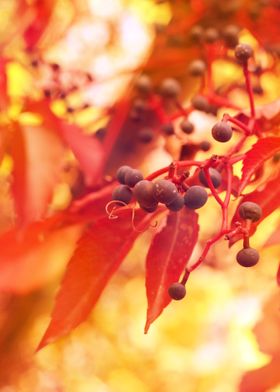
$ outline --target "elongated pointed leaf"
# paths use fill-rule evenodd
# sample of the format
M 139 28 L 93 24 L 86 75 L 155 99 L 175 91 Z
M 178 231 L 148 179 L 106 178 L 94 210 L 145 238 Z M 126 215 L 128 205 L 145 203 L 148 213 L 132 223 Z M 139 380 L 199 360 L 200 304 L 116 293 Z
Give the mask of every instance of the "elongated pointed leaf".
M 146 289 L 148 302 L 147 319 L 145 329 L 146 334 L 151 324 L 162 312 L 165 307 L 169 304 L 171 300 L 168 294 L 168 288 L 172 283 L 177 282 L 185 267 L 192 253 L 194 247 L 197 241 L 199 229 L 198 222 L 198 217 L 197 213 L 184 207 L 180 212 L 176 213 L 171 212 L 168 217 L 166 225 L 154 238 L 147 256 L 146 269 Z
M 127 210 L 120 214 L 118 219 L 109 220 L 108 217 L 101 219 L 88 229 L 83 235 L 77 245 L 76 250 L 68 265 L 60 290 L 57 296 L 55 306 L 52 314 L 51 321 L 38 348 L 39 349 L 63 336 L 70 332 L 82 322 L 86 319 L 102 292 L 111 277 L 118 268 L 142 230 L 146 228 L 154 215 L 155 214 L 147 214 L 142 211 L 137 211 L 134 224 L 137 230 L 133 230 L 131 219 L 131 210 Z
M 278 151 L 280 151 L 280 138 L 274 137 L 269 137 L 262 139 L 258 140 L 253 146 L 246 154 L 246 156 L 243 162 L 242 176 L 239 188 L 239 194 L 241 193 L 248 183 L 251 177 L 264 162 L 271 157 Z
M 53 132 L 43 127 L 21 126 L 15 122 L 12 142 L 11 155 L 13 159 L 13 172 L 12 189 L 19 225 L 25 225 L 32 221 L 40 219 L 46 211 L 52 195 L 55 186 L 59 179 L 59 174 L 63 158 L 64 149 L 58 137 Z

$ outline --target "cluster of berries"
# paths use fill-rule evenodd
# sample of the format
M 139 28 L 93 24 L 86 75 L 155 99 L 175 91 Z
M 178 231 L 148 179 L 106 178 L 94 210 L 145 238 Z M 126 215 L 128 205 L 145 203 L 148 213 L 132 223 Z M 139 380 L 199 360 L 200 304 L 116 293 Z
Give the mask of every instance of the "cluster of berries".
M 243 220 L 248 220 L 254 222 L 258 221 L 261 217 L 262 213 L 261 207 L 257 204 L 253 202 L 244 202 L 240 204 L 238 211 L 240 218 Z M 259 254 L 256 249 L 252 248 L 248 245 L 243 247 L 236 255 L 236 259 L 239 264 L 244 267 L 251 267 L 257 264 L 259 260 Z M 184 283 L 176 282 L 171 285 L 168 290 L 169 295 L 172 299 L 176 300 L 180 300 L 184 298 L 186 294 L 186 289 Z
M 113 200 L 128 204 L 132 199 L 134 197 L 142 209 L 150 213 L 155 211 L 159 203 L 164 204 L 170 211 L 179 211 L 185 206 L 191 209 L 198 209 L 205 205 L 208 198 L 208 194 L 205 187 L 209 187 L 209 185 L 203 170 L 200 171 L 198 176 L 200 183 L 204 186 L 198 185 L 189 186 L 185 189 L 181 186 L 179 190 L 175 184 L 170 180 L 166 179 L 159 179 L 155 181 L 145 180 L 141 172 L 128 166 L 121 166 L 118 170 L 116 176 L 121 185 L 115 188 L 112 195 Z M 215 188 L 219 187 L 221 183 L 221 175 L 215 168 L 210 168 L 209 173 L 212 183 Z

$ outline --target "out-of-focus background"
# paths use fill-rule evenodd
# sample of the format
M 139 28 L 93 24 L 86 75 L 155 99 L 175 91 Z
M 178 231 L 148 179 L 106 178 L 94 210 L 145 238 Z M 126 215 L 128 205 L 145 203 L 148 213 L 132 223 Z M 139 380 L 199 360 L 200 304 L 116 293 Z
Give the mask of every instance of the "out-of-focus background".
M 207 264 L 194 273 L 188 286 L 186 299 L 168 307 L 146 336 L 143 332 L 146 309 L 144 274 L 144 264 L 149 234 L 144 233 L 104 292 L 89 319 L 69 335 L 35 354 L 35 350 L 48 324 L 55 294 L 69 255 L 73 251 L 72 240 L 78 236 L 79 226 L 64 231 L 65 243 L 63 249 L 54 235 L 52 251 L 46 250 L 45 259 L 36 261 L 45 265 L 43 272 L 48 278 L 39 277 L 33 288 L 23 286 L 18 290 L 8 290 L 0 295 L 0 392 L 170 392 L 175 390 L 185 392 L 280 392 L 280 346 L 279 291 L 276 284 L 275 276 L 280 255 L 279 243 L 264 247 L 267 240 L 277 227 L 280 215 L 277 211 L 262 223 L 251 243 L 260 250 L 261 262 L 253 269 L 242 268 L 233 262 L 238 244 L 228 251 L 226 242 L 217 243 L 208 257 Z M 156 62 L 165 61 L 170 52 L 170 45 L 181 52 L 185 50 L 175 32 L 167 44 L 167 52 L 157 34 L 175 17 L 181 19 L 172 2 L 145 0 L 89 0 L 80 2 L 67 0 L 42 0 L 40 5 L 30 0 L 28 12 L 19 12 L 25 2 L 20 0 L 0 0 L 0 39 L 2 55 L 11 59 L 7 71 L 9 96 L 13 99 L 8 110 L 9 119 L 17 119 L 22 106 L 22 97 L 29 95 L 35 97 L 50 86 L 49 68 L 43 65 L 38 69 L 29 63 L 38 59 L 38 53 L 45 62 L 58 64 L 64 69 L 65 87 L 77 76 L 77 83 L 81 83 L 80 73 L 93 73 L 97 82 L 68 97 L 67 108 L 87 104 L 89 108 L 76 114 L 75 121 L 90 133 L 103 126 L 108 120 L 103 111 L 126 93 L 135 77 L 153 57 L 155 42 L 163 45 L 161 55 L 156 54 Z M 11 169 L 11 160 L 5 155 L 0 167 L 1 181 L 1 231 L 9 228 L 13 219 L 5 181 Z M 23 50 L 23 35 L 29 20 L 34 20 L 34 14 L 40 31 L 43 21 L 49 21 L 40 40 L 39 51 Z M 153 171 L 171 159 L 160 143 L 140 165 L 145 171 Z M 203 241 L 214 233 L 218 210 L 214 204 L 200 215 Z M 53 203 L 53 210 L 62 210 L 70 202 L 68 179 L 64 179 L 57 187 Z M 264 81 L 267 87 L 265 102 L 277 98 L 279 81 L 274 74 L 267 74 Z M 180 76 L 182 59 L 174 55 L 174 63 L 159 71 L 171 76 Z M 223 64 L 223 72 L 217 71 L 216 79 L 232 77 L 240 80 L 241 72 L 232 65 L 227 70 Z M 202 126 L 197 138 L 213 123 L 213 117 L 196 114 L 193 120 Z M 53 111 L 64 114 L 66 104 L 58 99 L 54 104 Z M 245 27 L 240 34 L 256 46 L 256 40 Z M 21 270 L 13 279 L 21 282 Z M 239 99 L 247 103 L 246 98 L 241 91 Z M 2 112 L 1 127 L 7 123 Z M 158 74 L 155 67 L 152 71 L 155 80 Z M 268 389 L 263 387 L 263 380 L 267 380 Z M 20 121 L 32 121 L 25 116 Z M 198 244 L 195 253 L 202 248 Z M 193 15 L 186 14 L 183 19 Z

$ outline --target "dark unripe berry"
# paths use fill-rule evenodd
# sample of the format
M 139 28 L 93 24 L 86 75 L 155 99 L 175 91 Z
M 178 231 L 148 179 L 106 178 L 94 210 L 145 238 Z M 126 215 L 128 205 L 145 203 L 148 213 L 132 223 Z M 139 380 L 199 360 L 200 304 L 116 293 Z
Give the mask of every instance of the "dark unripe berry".
M 163 80 L 160 87 L 160 94 L 165 98 L 174 99 L 178 97 L 178 96 L 181 92 L 181 87 L 179 83 L 176 79 L 171 78 L 167 78 Z
M 134 188 L 133 192 L 136 199 L 142 208 L 151 208 L 156 205 L 157 205 L 157 201 L 154 197 L 155 186 L 153 182 L 151 181 L 146 180 L 142 180 L 137 183 Z
M 205 151 L 209 151 L 211 147 L 211 143 L 209 141 L 205 140 L 206 141 L 202 141 L 199 145 L 199 146 L 201 150 L 207 152 Z
M 132 168 L 130 166 L 124 165 L 122 166 L 117 170 L 116 177 L 118 181 L 122 184 L 125 184 L 125 177 L 126 173 L 132 170 Z
M 155 204 L 148 206 L 147 206 L 140 204 L 140 207 L 145 211 L 149 213 L 151 213 L 155 211 L 156 211 L 158 205 L 157 201 Z
M 253 221 L 257 221 L 260 219 L 262 215 L 262 211 L 261 207 L 257 204 L 253 202 L 251 202 L 247 201 L 249 202 L 244 202 L 240 204 L 239 209 L 238 209 L 240 217 L 244 219 L 248 219 Z
M 232 130 L 231 125 L 224 121 L 219 121 L 213 126 L 212 131 L 212 135 L 214 139 L 218 141 L 223 143 L 228 141 L 231 139 L 232 135 Z
M 166 204 L 170 204 L 177 197 L 178 193 L 176 186 L 171 181 L 163 179 L 160 179 L 154 183 L 154 198 L 159 202 Z
M 198 186 L 194 185 L 196 186 L 191 186 L 187 191 L 184 196 L 184 203 L 188 208 L 192 209 L 196 209 L 200 208 L 207 202 L 208 196 L 207 191 L 202 186 Z
M 103 141 L 106 135 L 106 128 L 102 127 L 98 129 L 97 130 L 94 135 L 95 135 L 95 136 L 98 140 Z
M 163 133 L 165 133 L 167 135 L 173 135 L 174 133 L 174 127 L 172 123 L 169 123 L 162 125 L 162 129 Z
M 154 132 L 153 130 L 148 128 L 145 128 L 140 130 L 137 136 L 138 136 L 138 140 L 142 143 L 147 144 L 151 142 L 153 140 L 154 136 Z
M 168 209 L 175 212 L 181 210 L 184 206 L 184 198 L 178 194 L 174 200 L 169 204 L 166 205 Z
M 256 265 L 259 260 L 259 254 L 257 250 L 253 248 L 244 248 L 237 253 L 236 258 L 237 261 L 241 266 L 246 267 L 250 267 Z
M 124 178 L 125 182 L 125 184 L 129 186 L 130 187 L 134 187 L 139 181 L 143 180 L 143 176 L 141 172 L 139 170 L 135 169 L 130 169 L 132 170 L 127 171 Z
M 207 99 L 204 97 L 200 95 L 195 95 L 191 101 L 192 107 L 193 105 L 194 109 L 207 112 L 209 108 L 209 104 Z
M 197 43 L 201 42 L 203 37 L 203 30 L 202 26 L 198 25 L 196 25 L 191 29 L 190 34 L 190 38 L 192 42 Z
M 210 168 L 209 171 L 210 177 L 213 184 L 214 188 L 218 188 L 220 186 L 221 182 L 221 175 L 216 169 L 212 168 Z M 199 174 L 199 179 L 202 184 L 206 187 L 209 187 L 204 171 L 201 170 Z
M 186 119 L 181 122 L 180 127 L 183 132 L 187 134 L 191 134 L 194 130 L 194 125 L 187 119 Z
M 238 38 L 239 30 L 238 26 L 234 25 L 227 25 L 224 29 L 223 33 L 222 33 L 226 46 L 230 47 L 228 48 L 234 48 L 237 44 L 238 46 Z
M 188 68 L 188 70 L 190 75 L 196 77 L 201 76 L 205 73 L 206 67 L 205 63 L 201 60 L 195 60 L 191 62 Z
M 145 97 L 150 95 L 151 94 L 153 89 L 152 84 L 150 77 L 144 74 L 145 75 L 141 75 L 137 80 L 135 84 L 135 87 L 140 95 L 145 96 Z
M 251 46 L 247 44 L 238 44 L 235 48 L 235 56 L 238 61 L 238 62 L 243 63 L 243 64 L 247 62 L 250 57 L 252 57 L 253 53 L 253 50 Z
M 112 199 L 115 200 L 120 201 L 126 204 L 127 204 L 131 201 L 132 197 L 132 192 L 130 188 L 128 186 L 124 185 L 121 185 L 114 189 L 114 190 L 112 194 Z
M 169 296 L 173 299 L 176 300 L 180 300 L 184 298 L 186 294 L 186 289 L 184 285 L 180 283 L 174 283 L 169 287 L 168 292 Z
M 207 29 L 206 30 L 204 33 L 204 38 L 205 42 L 209 43 L 209 44 L 213 43 L 219 39 L 219 33 L 217 29 L 211 27 Z

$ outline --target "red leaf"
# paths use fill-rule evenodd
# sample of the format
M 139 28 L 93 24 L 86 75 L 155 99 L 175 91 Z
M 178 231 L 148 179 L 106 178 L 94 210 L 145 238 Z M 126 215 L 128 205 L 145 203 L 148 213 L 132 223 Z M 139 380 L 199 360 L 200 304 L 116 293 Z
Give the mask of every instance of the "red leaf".
M 185 208 L 177 213 L 170 213 L 167 219 L 166 225 L 154 238 L 147 256 L 146 269 L 146 289 L 148 302 L 147 319 L 145 327 L 146 334 L 151 324 L 162 312 L 165 307 L 169 304 L 171 300 L 168 294 L 168 288 L 172 283 L 177 282 L 186 265 L 192 253 L 194 247 L 197 241 L 199 228 L 198 223 L 198 215 L 193 211 Z
M 268 137 L 263 139 L 258 140 L 253 146 L 246 154 L 245 158 L 243 162 L 242 175 L 241 182 L 239 188 L 239 195 L 248 183 L 251 177 L 256 171 L 264 162 L 264 161 L 273 156 L 276 152 L 280 150 L 280 138 L 272 137 Z
M 7 81 L 6 66 L 8 61 L 5 59 L 0 57 L 0 111 L 5 111 L 9 103 L 9 100 L 7 88 Z
M 76 242 L 80 235 L 82 225 L 78 224 L 60 227 L 61 219 L 55 216 L 42 222 L 30 225 L 26 230 L 20 231 L 14 228 L 0 237 L 0 246 L 1 250 L 0 259 L 0 290 L 6 292 L 21 294 L 25 294 L 39 288 L 61 273 L 74 250 Z
M 271 246 L 280 244 L 280 227 L 279 225 L 276 229 L 267 240 L 264 245 L 264 247 L 269 247 Z
M 49 108 L 49 103 L 46 99 L 41 101 L 28 101 L 24 109 L 26 110 L 38 113 L 42 116 L 45 126 L 56 131 L 63 141 L 71 150 L 79 162 L 81 169 L 85 175 L 85 181 L 88 186 L 93 185 L 101 176 L 104 164 L 104 149 L 100 142 L 92 135 L 85 134 L 81 128 L 74 124 L 69 124 L 64 120 L 55 116 Z
M 246 201 L 256 202 L 262 209 L 262 216 L 260 220 L 256 222 L 252 222 L 250 232 L 250 236 L 255 232 L 258 225 L 268 216 L 276 209 L 280 206 L 280 188 L 279 184 L 280 180 L 280 171 L 277 176 L 266 184 L 265 187 L 260 188 L 250 193 L 245 195 L 241 200 L 238 206 L 232 219 L 231 226 L 233 228 L 235 227 L 235 223 L 240 220 L 238 209 L 240 204 Z M 229 246 L 231 246 L 237 241 L 243 237 L 241 235 L 237 235 L 230 239 Z
M 280 262 L 278 268 L 277 272 L 277 276 L 276 277 L 278 286 L 280 287 Z
M 78 243 L 76 250 L 68 265 L 66 273 L 62 282 L 61 287 L 56 299 L 56 303 L 53 311 L 51 321 L 39 345 L 38 350 L 71 331 L 86 319 L 102 292 L 107 283 L 119 266 L 131 248 L 134 242 L 139 235 L 139 230 L 145 229 L 155 214 L 147 214 L 140 210 L 136 212 L 136 218 L 134 223 L 137 230 L 133 230 L 131 219 L 132 210 L 125 210 L 119 214 L 119 219 L 109 220 L 107 217 L 100 220 L 86 231 Z
M 13 129 L 14 130 L 11 149 L 11 155 L 13 159 L 13 177 L 12 188 L 19 224 L 24 225 L 32 221 L 40 219 L 45 212 L 52 195 L 53 189 L 58 180 L 60 165 L 62 161 L 64 149 L 57 136 L 52 132 L 42 127 L 34 127 L 28 126 L 22 127 L 15 122 Z

